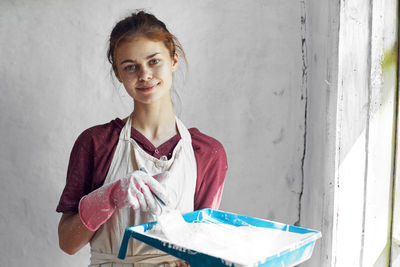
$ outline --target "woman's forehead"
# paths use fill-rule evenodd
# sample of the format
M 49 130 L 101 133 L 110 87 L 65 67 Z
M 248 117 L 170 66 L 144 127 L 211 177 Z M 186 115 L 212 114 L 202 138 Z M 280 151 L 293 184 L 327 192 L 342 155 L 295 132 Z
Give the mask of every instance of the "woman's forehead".
M 144 37 L 137 37 L 123 42 L 118 46 L 117 51 L 117 60 L 123 60 L 129 56 L 129 59 L 137 61 L 147 59 L 148 56 L 152 55 L 157 53 L 161 55 L 168 55 L 168 50 L 165 46 L 163 42 L 159 41 L 154 41 Z

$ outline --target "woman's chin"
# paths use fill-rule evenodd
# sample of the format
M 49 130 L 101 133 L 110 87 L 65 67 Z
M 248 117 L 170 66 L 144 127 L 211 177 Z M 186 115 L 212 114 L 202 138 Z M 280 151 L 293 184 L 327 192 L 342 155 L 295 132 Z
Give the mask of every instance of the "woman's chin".
M 167 93 L 159 94 L 162 92 L 155 92 L 151 94 L 139 94 L 139 93 L 134 97 L 134 101 L 135 103 L 139 103 L 146 104 L 146 105 L 159 103 L 164 104 L 166 104 L 166 102 L 170 102 L 171 100 L 169 93 L 165 92 Z
M 161 102 L 160 99 L 161 101 L 160 97 L 159 97 L 155 95 L 147 96 L 136 97 L 134 102 L 136 103 L 134 104 L 150 105 L 155 104 Z

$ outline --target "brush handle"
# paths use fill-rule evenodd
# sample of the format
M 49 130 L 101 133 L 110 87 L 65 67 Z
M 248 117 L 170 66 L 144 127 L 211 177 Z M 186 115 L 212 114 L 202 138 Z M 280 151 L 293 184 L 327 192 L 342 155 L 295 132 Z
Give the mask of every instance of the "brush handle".
M 151 190 L 150 190 L 152 194 L 155 198 L 162 206 L 166 206 L 166 205 L 155 193 Z M 143 167 L 139 168 L 140 171 L 147 173 L 146 169 Z

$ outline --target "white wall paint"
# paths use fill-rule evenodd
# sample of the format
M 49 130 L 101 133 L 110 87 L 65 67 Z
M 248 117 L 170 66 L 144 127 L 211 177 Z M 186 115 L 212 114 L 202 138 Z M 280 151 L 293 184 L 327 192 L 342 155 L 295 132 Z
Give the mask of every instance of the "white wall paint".
M 334 225 L 335 243 L 333 247 L 334 266 L 388 266 L 389 262 L 390 238 L 392 169 L 394 121 L 394 103 L 396 88 L 396 67 L 397 61 L 393 54 L 397 37 L 397 2 L 392 0 L 367 2 L 360 1 L 344 2 L 341 6 L 339 49 L 338 125 L 337 164 L 338 164 L 335 197 L 335 211 L 336 215 Z
M 304 170 L 304 189 L 301 201 L 301 223 L 322 231 L 323 235 L 321 242 L 317 244 L 313 257 L 303 266 L 386 266 L 388 258 L 389 242 L 392 152 L 395 81 L 396 73 L 394 54 L 398 8 L 394 0 L 366 2 L 362 1 L 310 1 L 299 1 L 305 5 L 302 11 L 307 29 L 305 33 L 307 48 L 306 66 L 307 72 L 306 84 L 307 106 L 306 148 Z
M 2 142 L 0 154 L 0 169 L 4 185 L 0 188 L 1 221 L 0 266 L 55 266 L 87 266 L 89 258 L 87 247 L 76 255 L 68 256 L 58 248 L 57 226 L 60 215 L 54 211 L 65 183 L 65 176 L 70 150 L 79 133 L 93 125 L 107 122 L 118 116 L 125 116 L 130 112 L 131 106 L 123 88 L 113 88 L 105 55 L 107 37 L 116 21 L 129 13 L 134 8 L 147 8 L 159 17 L 181 41 L 188 56 L 189 66 L 186 85 L 180 89 L 183 102 L 182 117 L 187 126 L 194 126 L 221 141 L 227 151 L 229 168 L 221 209 L 293 224 L 298 220 L 299 195 L 301 188 L 301 168 L 305 119 L 304 85 L 302 79 L 301 27 L 300 23 L 301 7 L 298 1 L 233 1 L 47 1 L 0 1 L 0 71 L 1 96 L 0 101 L 0 138 Z
M 362 1 L 355 2 L 345 2 L 341 7 L 339 47 L 339 81 L 338 89 L 339 93 L 338 108 L 338 133 L 338 162 L 337 189 L 335 199 L 337 206 L 336 221 L 340 222 L 336 226 L 335 247 L 336 251 L 334 261 L 337 266 L 349 265 L 360 266 L 360 253 L 362 249 L 362 229 L 364 209 L 364 195 L 366 159 L 365 148 L 368 112 L 369 73 L 370 69 L 369 60 L 369 12 L 370 4 Z
M 364 245 L 362 257 L 363 266 L 389 266 L 390 239 L 392 190 L 394 146 L 395 99 L 397 87 L 396 81 L 397 71 L 397 58 L 396 53 L 398 20 L 397 7 L 399 1 L 391 0 L 374 1 L 372 17 L 371 64 L 371 90 L 369 116 L 368 163 L 365 208 L 364 231 Z

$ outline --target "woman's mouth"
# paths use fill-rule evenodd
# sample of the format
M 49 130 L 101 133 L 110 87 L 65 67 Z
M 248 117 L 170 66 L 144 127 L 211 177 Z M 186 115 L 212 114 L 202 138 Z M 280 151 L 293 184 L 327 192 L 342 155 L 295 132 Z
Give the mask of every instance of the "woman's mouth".
M 148 92 L 155 88 L 158 84 L 154 84 L 154 85 L 139 87 L 137 87 L 138 90 L 142 92 Z

